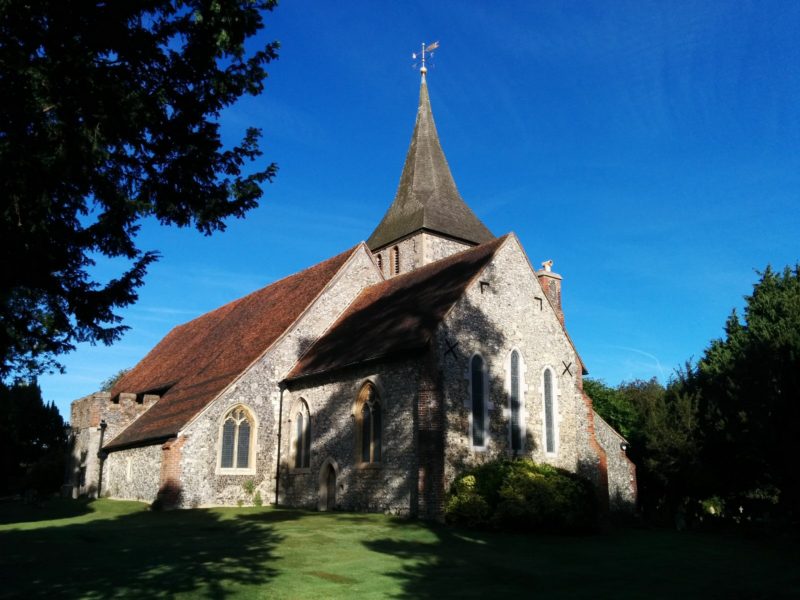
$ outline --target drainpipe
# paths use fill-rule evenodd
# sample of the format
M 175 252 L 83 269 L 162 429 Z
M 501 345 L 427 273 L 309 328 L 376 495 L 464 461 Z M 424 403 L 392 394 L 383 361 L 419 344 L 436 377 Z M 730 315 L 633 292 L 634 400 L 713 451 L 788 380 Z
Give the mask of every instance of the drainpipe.
M 279 414 L 277 440 L 277 452 L 275 482 L 275 503 L 276 508 L 279 504 L 280 469 L 281 450 L 282 442 L 282 419 L 283 397 L 285 389 L 285 382 L 279 384 L 280 387 Z
M 103 470 L 104 462 L 107 456 L 107 452 L 103 450 L 104 433 L 107 427 L 107 424 L 105 420 L 100 420 L 100 436 L 99 447 L 97 455 L 99 460 L 99 468 L 98 485 L 97 498 L 100 498 L 102 494 L 102 490 Z

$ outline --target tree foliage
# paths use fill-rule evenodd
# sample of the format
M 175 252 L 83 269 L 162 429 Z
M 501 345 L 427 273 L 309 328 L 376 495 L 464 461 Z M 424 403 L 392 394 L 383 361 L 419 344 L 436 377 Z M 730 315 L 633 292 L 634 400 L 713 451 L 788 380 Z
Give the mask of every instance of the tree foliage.
M 614 388 L 593 380 L 584 382 L 586 392 L 593 398 L 595 410 L 631 441 L 630 456 L 637 465 L 640 502 L 646 514 L 671 516 L 680 512 L 692 513 L 714 505 L 717 516 L 727 503 L 738 519 L 777 513 L 794 519 L 800 511 L 800 471 L 795 463 L 800 452 L 800 265 L 777 272 L 768 267 L 745 300 L 743 318 L 733 311 L 726 323 L 723 337 L 712 341 L 696 364 L 687 363 L 665 388 L 654 380 L 623 383 Z
M 629 440 L 636 432 L 638 425 L 637 421 L 638 416 L 630 400 L 617 389 L 609 386 L 601 380 L 586 379 L 582 382 L 584 390 L 592 400 L 595 411 L 620 434 Z
M 8 387 L 0 381 L 0 494 L 19 492 L 31 486 L 41 492 L 54 492 L 63 481 L 65 452 L 67 439 L 65 424 L 54 403 L 44 403 L 38 384 L 20 382 Z
M 131 370 L 129 368 L 125 368 L 120 370 L 103 381 L 100 386 L 100 391 L 110 392 L 118 381 Z
M 640 505 L 645 514 L 654 516 L 660 513 L 669 515 L 690 491 L 695 475 L 698 429 L 696 400 L 682 388 L 680 375 L 666 387 L 655 379 L 624 382 L 613 388 L 600 381 L 586 379 L 584 389 L 592 399 L 595 410 L 630 442 L 629 456 L 636 463 Z
M 87 3 L 74 0 L 5 1 L 0 2 L 0 172 L 0 257 L 3 281 L 0 295 L 0 377 L 34 373 L 58 366 L 57 356 L 82 341 L 112 343 L 125 329 L 116 310 L 134 302 L 148 266 L 157 258 L 157 251 L 138 249 L 135 238 L 143 218 L 152 218 L 164 225 L 193 226 L 205 235 L 224 228 L 227 217 L 240 217 L 257 205 L 263 182 L 273 179 L 275 165 L 248 166 L 260 156 L 258 130 L 250 128 L 236 147 L 223 148 L 218 121 L 221 111 L 243 95 L 262 91 L 266 64 L 276 57 L 277 42 L 250 48 L 246 43 L 263 27 L 262 12 L 274 8 L 275 0 L 160 0 Z M 124 271 L 110 281 L 95 281 L 90 271 L 98 254 L 128 262 Z
M 768 501 L 788 511 L 797 511 L 800 504 L 800 473 L 796 461 L 800 451 L 800 264 L 777 273 L 768 266 L 746 300 L 743 319 L 734 311 L 727 320 L 724 337 L 712 342 L 687 378 L 685 388 L 699 398 L 703 443 L 702 458 L 705 469 L 705 491 L 739 499 L 740 504 L 760 500 Z

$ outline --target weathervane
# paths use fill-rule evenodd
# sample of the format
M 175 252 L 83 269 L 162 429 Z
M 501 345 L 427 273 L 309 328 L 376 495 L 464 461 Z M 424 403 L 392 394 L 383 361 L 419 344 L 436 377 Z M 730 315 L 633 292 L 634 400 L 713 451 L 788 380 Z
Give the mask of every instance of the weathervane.
M 419 59 L 421 63 L 420 71 L 424 76 L 427 71 L 426 64 L 426 55 L 427 53 L 432 60 L 433 56 L 433 51 L 439 48 L 439 42 L 437 41 L 426 46 L 424 42 L 421 45 L 421 53 L 412 52 L 412 59 L 416 61 Z M 415 69 L 418 63 L 415 62 L 411 67 Z

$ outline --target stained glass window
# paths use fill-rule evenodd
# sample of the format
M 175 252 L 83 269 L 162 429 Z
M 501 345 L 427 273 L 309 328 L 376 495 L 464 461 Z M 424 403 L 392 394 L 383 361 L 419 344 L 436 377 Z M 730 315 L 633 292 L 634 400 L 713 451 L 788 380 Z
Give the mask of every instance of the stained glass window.
M 220 453 L 220 469 L 247 469 L 251 467 L 251 434 L 252 428 L 249 415 L 246 411 L 240 408 L 236 408 L 227 415 L 223 424 L 221 435 L 222 435 Z

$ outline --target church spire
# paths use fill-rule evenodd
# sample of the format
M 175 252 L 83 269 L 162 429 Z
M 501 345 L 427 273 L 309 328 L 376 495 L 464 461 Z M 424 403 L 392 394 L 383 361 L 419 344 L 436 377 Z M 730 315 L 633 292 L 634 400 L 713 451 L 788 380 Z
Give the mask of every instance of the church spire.
M 471 244 L 478 244 L 495 238 L 466 204 L 459 194 L 440 143 L 433 118 L 427 86 L 425 69 L 422 73 L 419 102 L 416 121 L 397 192 L 392 204 L 378 226 L 367 241 L 369 248 L 375 251 L 418 231 L 424 230 Z

